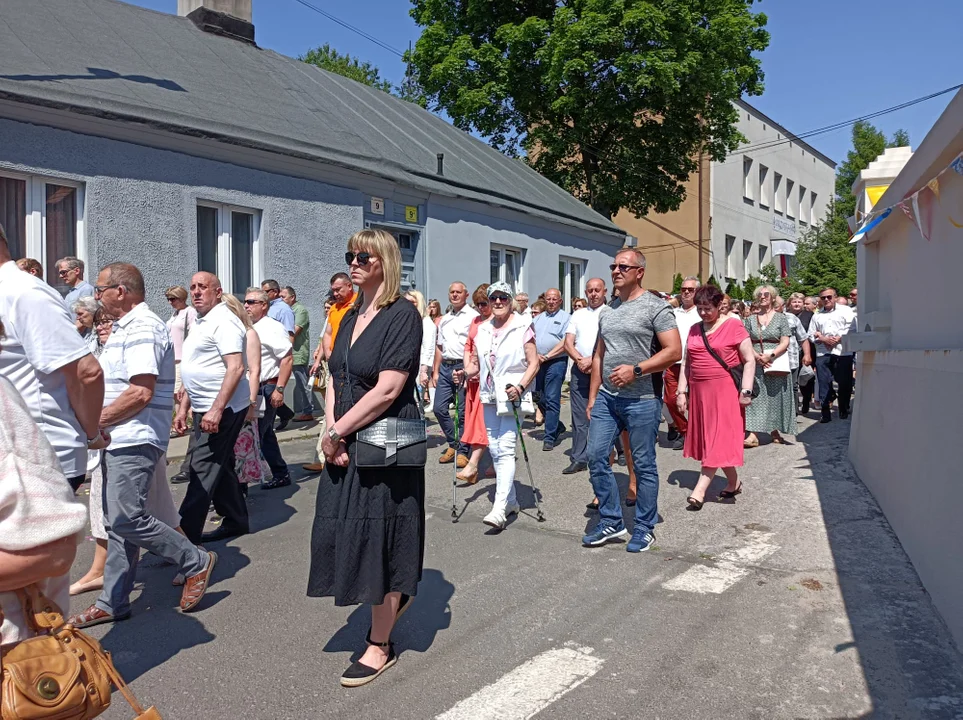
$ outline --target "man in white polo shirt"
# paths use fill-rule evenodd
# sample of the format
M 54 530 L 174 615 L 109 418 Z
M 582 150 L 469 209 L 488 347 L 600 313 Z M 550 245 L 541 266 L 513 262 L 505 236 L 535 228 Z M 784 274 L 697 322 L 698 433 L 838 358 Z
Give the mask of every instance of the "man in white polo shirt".
M 85 480 L 88 440 L 98 449 L 98 425 L 103 404 L 104 382 L 101 366 L 77 331 L 72 317 L 59 294 L 40 279 L 19 269 L 11 256 L 4 231 L 0 225 L 0 316 L 5 328 L 5 337 L 0 339 L 0 373 L 12 383 L 55 451 L 63 472 L 75 491 Z
M 263 489 L 272 489 L 289 485 L 291 481 L 287 466 L 281 454 L 274 427 L 274 422 L 277 411 L 284 404 L 284 390 L 293 370 L 293 350 L 289 335 L 282 323 L 268 316 L 269 298 L 267 293 L 257 288 L 248 288 L 244 302 L 245 309 L 252 321 L 260 340 L 261 351 L 260 384 L 259 394 L 264 398 L 264 415 L 258 421 L 261 450 L 272 471 L 272 479 L 261 484 Z
M 245 327 L 221 300 L 223 291 L 217 276 L 207 272 L 198 272 L 191 279 L 190 292 L 198 317 L 182 348 L 181 375 L 185 393 L 174 421 L 175 430 L 183 431 L 187 426 L 187 411 L 193 409 L 193 449 L 190 455 L 188 489 L 180 509 L 182 529 L 192 542 L 212 542 L 249 533 L 248 511 L 235 470 L 234 447 L 251 403 L 248 381 L 245 375 Z M 207 512 L 212 498 L 224 519 L 216 531 L 202 535 Z
M 449 301 L 452 309 L 442 317 L 439 323 L 432 379 L 432 385 L 436 388 L 433 411 L 449 445 L 439 458 L 439 462 L 445 464 L 457 460 L 457 467 L 462 468 L 467 465 L 470 448 L 456 437 L 454 424 L 448 406 L 457 395 L 457 406 L 460 417 L 459 432 L 464 429 L 464 411 L 465 407 L 464 386 L 458 387 L 453 379 L 453 371 L 463 369 L 465 347 L 471 322 L 479 314 L 467 305 L 468 291 L 463 282 L 453 282 L 449 289 Z
M 818 294 L 822 310 L 814 314 L 811 321 L 809 338 L 816 346 L 816 366 L 821 414 L 821 423 L 831 422 L 831 399 L 834 378 L 838 386 L 839 419 L 846 419 L 849 415 L 853 381 L 853 354 L 843 352 L 842 337 L 848 334 L 855 327 L 855 314 L 852 308 L 838 304 L 836 289 L 826 288 Z
M 144 281 L 141 273 L 134 265 L 116 262 L 105 267 L 98 276 L 95 294 L 107 312 L 118 319 L 100 358 L 106 377 L 105 403 L 100 419 L 101 427 L 110 432 L 111 442 L 104 452 L 103 502 L 108 533 L 108 550 L 102 594 L 92 606 L 67 620 L 78 628 L 128 619 L 131 613 L 130 598 L 141 548 L 175 563 L 186 578 L 180 602 L 181 610 L 187 612 L 196 608 L 205 594 L 217 559 L 216 553 L 203 551 L 182 535 L 147 512 L 146 505 L 156 468 L 168 446 L 175 374 L 173 346 L 165 324 L 144 302 Z
M 562 471 L 563 474 L 572 474 L 587 470 L 588 466 L 587 444 L 589 423 L 586 410 L 589 393 L 593 355 L 598 335 L 599 311 L 605 303 L 606 295 L 606 286 L 604 280 L 596 277 L 586 282 L 586 291 L 587 307 L 575 311 L 572 315 L 566 330 L 564 349 L 573 362 L 570 381 L 570 399 L 572 418 L 572 446 L 569 466 Z
M 694 295 L 700 284 L 700 280 L 692 275 L 684 279 L 681 286 L 680 294 L 681 302 L 680 307 L 673 310 L 675 315 L 682 343 L 683 359 L 666 369 L 664 373 L 664 406 L 668 411 L 671 417 L 675 432 L 670 429 L 668 438 L 674 450 L 683 450 L 685 437 L 687 430 L 687 417 L 677 409 L 676 395 L 682 364 L 685 360 L 686 341 L 691 328 L 701 320 L 694 302 Z

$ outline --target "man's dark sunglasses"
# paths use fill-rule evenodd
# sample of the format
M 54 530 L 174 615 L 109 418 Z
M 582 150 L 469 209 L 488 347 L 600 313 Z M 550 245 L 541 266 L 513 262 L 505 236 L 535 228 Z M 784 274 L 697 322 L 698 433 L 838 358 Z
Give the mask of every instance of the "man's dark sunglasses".
M 252 305 L 256 304 L 263 303 L 263 301 L 257 300 L 251 300 L 245 299 L 243 302 L 244 305 Z
M 679 291 L 683 293 L 688 292 L 695 292 L 696 288 L 692 287 L 682 287 Z
M 627 272 L 631 269 L 639 269 L 642 267 L 637 265 L 617 264 L 610 264 L 609 267 L 611 272 L 615 272 L 617 268 L 623 274 Z
M 357 259 L 358 265 L 361 266 L 367 266 L 371 258 L 373 257 L 370 253 L 366 252 L 354 253 L 349 251 L 345 253 L 345 258 L 346 264 L 351 265 L 354 260 Z
M 835 295 L 828 295 L 824 296 L 819 296 L 820 301 L 821 300 L 827 300 L 834 299 Z

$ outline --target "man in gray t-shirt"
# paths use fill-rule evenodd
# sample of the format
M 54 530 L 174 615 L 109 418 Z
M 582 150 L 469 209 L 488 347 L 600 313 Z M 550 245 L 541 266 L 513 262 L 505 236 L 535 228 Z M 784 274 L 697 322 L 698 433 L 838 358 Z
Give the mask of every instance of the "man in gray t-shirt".
M 617 301 L 600 311 L 598 340 L 594 356 L 588 403 L 589 423 L 588 455 L 591 480 L 599 505 L 600 520 L 596 527 L 582 538 L 585 546 L 597 546 L 626 536 L 618 487 L 608 460 L 609 451 L 620 431 L 627 431 L 637 480 L 637 497 L 633 535 L 625 548 L 630 552 L 646 552 L 654 541 L 653 531 L 657 520 L 658 480 L 655 445 L 662 408 L 661 372 L 682 358 L 682 346 L 675 316 L 667 303 L 641 287 L 646 265 L 644 255 L 633 247 L 619 251 L 611 267 L 613 284 L 618 296 Z
M 599 318 L 599 336 L 605 346 L 604 358 L 601 370 L 601 390 L 615 396 L 626 398 L 648 398 L 661 396 L 653 391 L 653 374 L 647 373 L 625 386 L 618 387 L 608 378 L 618 365 L 633 365 L 650 359 L 653 353 L 653 339 L 660 333 L 677 329 L 677 322 L 671 306 L 664 300 L 649 292 L 644 292 L 635 299 L 624 303 L 618 297 L 611 305 L 601 308 Z

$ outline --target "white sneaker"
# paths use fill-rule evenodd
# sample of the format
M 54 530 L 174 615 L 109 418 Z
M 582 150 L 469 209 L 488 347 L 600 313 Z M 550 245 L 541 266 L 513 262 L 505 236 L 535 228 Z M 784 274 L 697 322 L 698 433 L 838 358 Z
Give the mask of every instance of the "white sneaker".
M 506 518 L 513 514 L 518 515 L 520 511 L 520 506 L 516 503 L 514 504 L 509 504 L 506 508 L 505 514 Z
M 493 509 L 483 520 L 483 523 L 497 529 L 502 530 L 507 526 L 507 518 L 505 514 Z

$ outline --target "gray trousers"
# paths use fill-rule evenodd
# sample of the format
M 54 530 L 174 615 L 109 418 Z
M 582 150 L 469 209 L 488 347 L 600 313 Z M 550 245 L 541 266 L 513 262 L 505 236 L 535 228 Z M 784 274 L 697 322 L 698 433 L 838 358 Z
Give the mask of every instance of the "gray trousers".
M 578 367 L 573 365 L 571 372 L 569 389 L 570 393 L 570 402 L 572 417 L 572 430 L 573 440 L 570 458 L 571 462 L 588 463 L 588 456 L 587 447 L 589 427 L 589 423 L 586 413 L 587 402 L 589 395 L 590 375 L 580 371 Z
M 193 544 L 184 536 L 147 513 L 145 508 L 156 465 L 162 454 L 160 449 L 151 445 L 138 446 L 106 450 L 104 454 L 103 471 L 104 475 L 103 492 L 104 518 L 108 536 L 108 552 L 104 577 L 104 588 L 95 605 L 118 618 L 130 613 L 130 597 L 133 587 L 141 548 L 174 562 L 187 578 L 204 570 L 208 562 L 208 554 Z
M 313 393 L 311 386 L 311 378 L 308 373 L 308 365 L 293 365 L 294 390 L 293 411 L 295 415 L 312 414 L 316 412 Z

